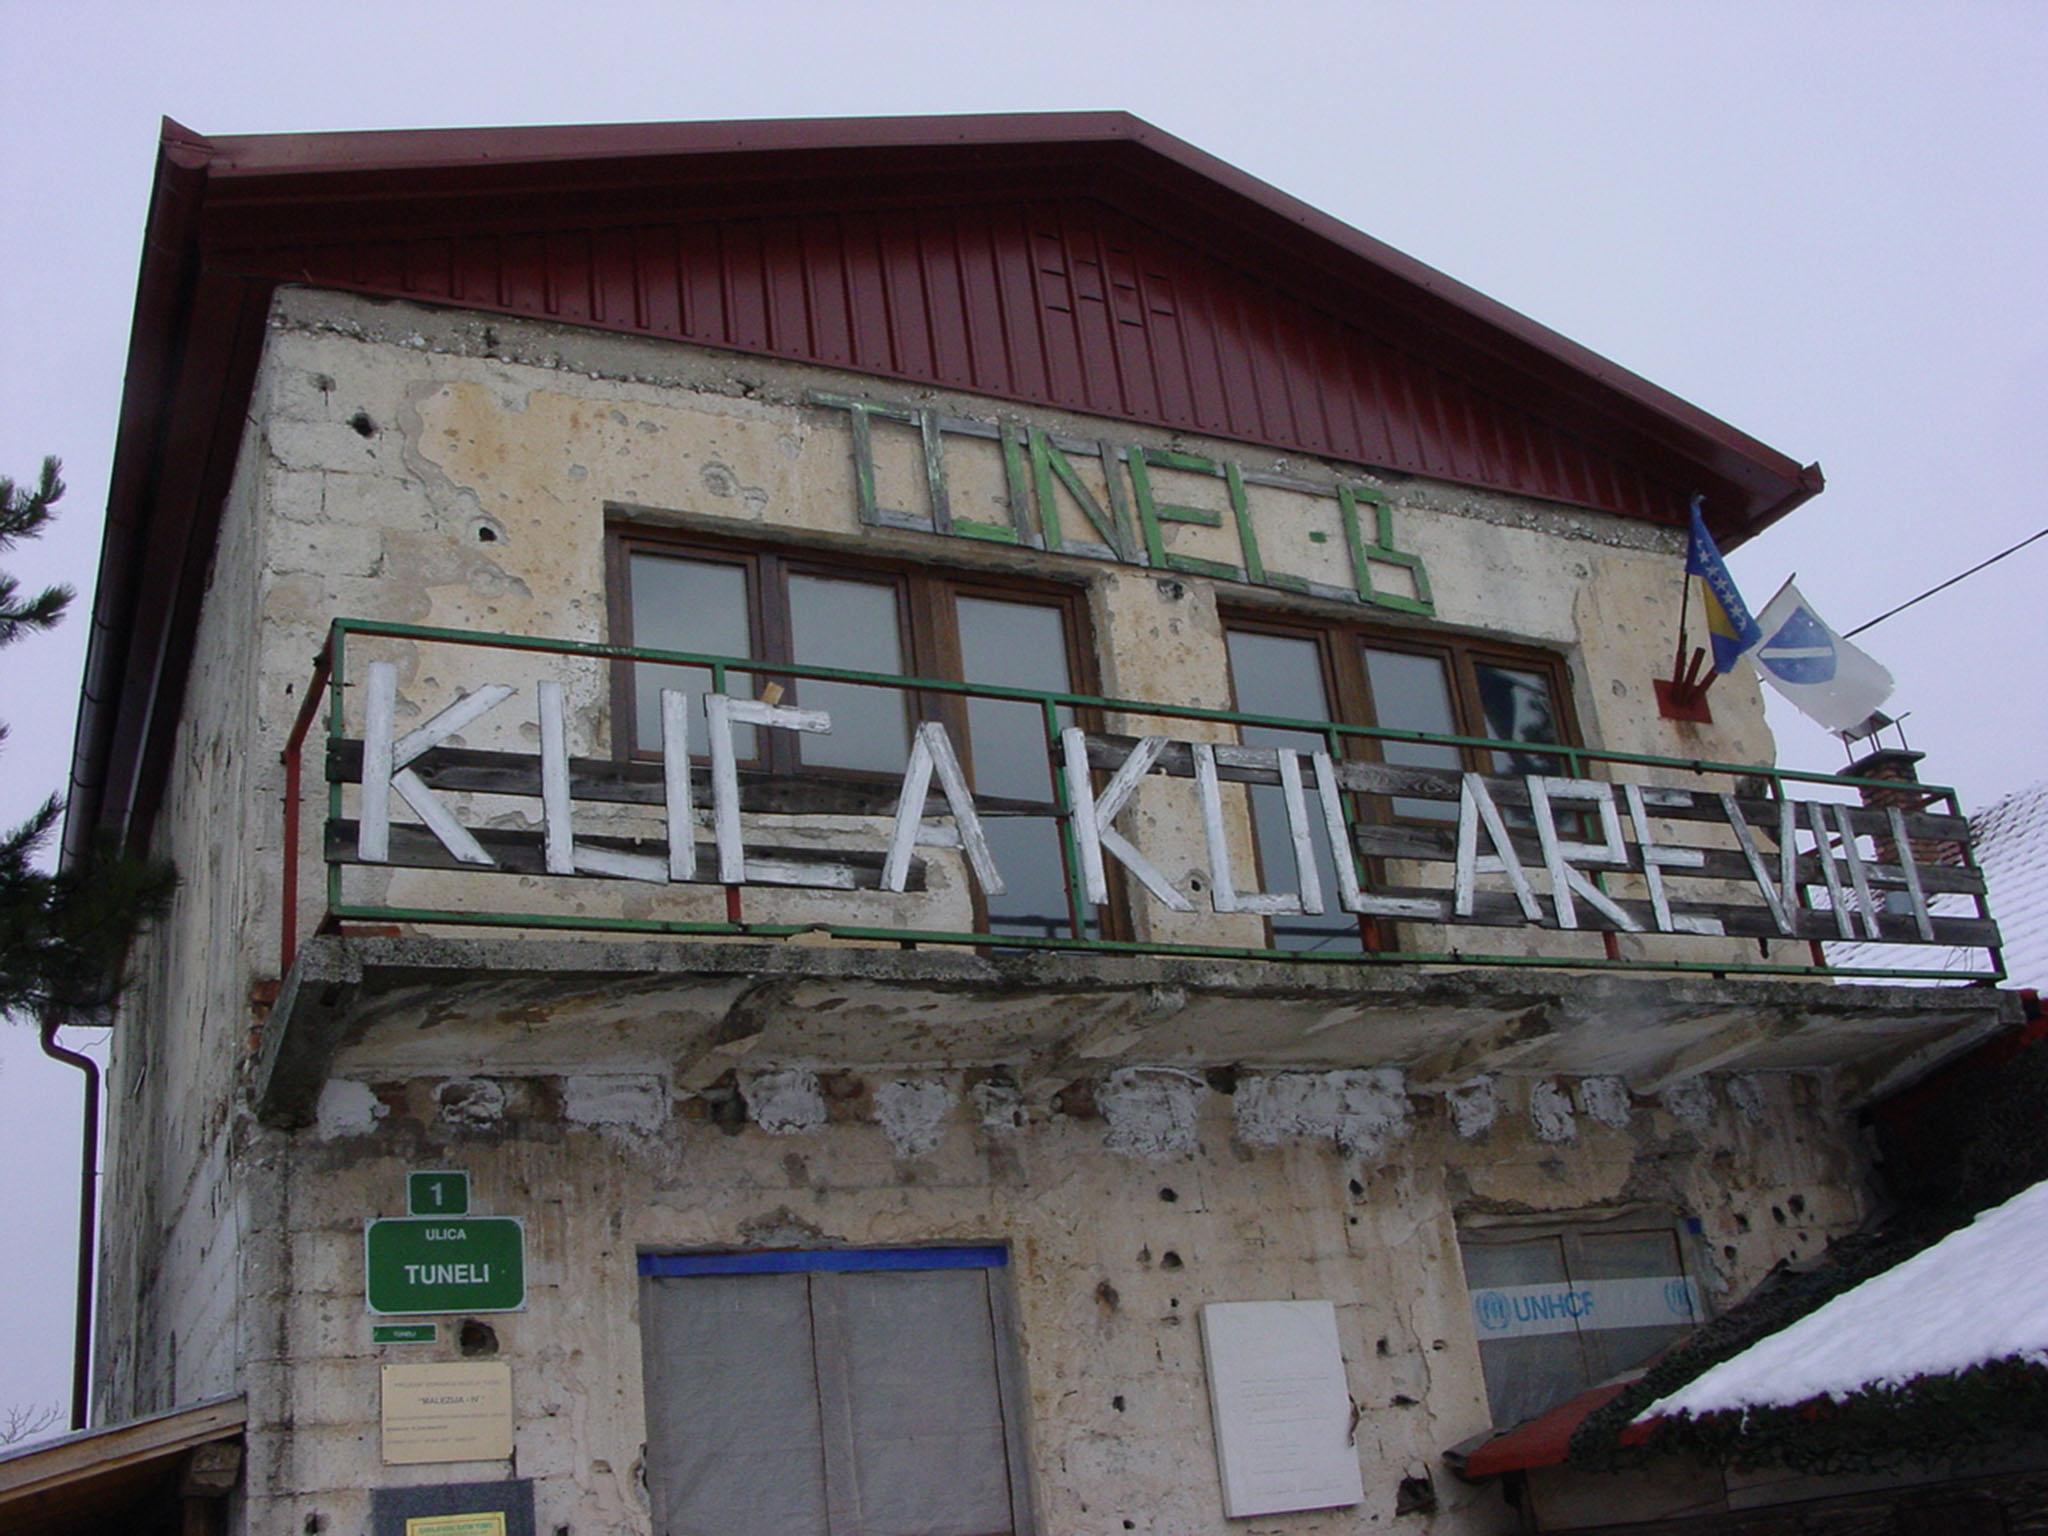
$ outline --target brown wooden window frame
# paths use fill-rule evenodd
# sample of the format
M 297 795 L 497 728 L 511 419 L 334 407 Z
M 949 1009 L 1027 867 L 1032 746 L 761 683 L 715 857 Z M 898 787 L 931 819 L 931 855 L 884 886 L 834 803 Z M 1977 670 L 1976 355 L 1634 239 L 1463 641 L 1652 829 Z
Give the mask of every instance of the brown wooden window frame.
M 1224 635 L 1231 710 L 1252 713 L 1239 696 L 1238 679 L 1227 658 L 1229 634 L 1243 632 L 1303 640 L 1315 643 L 1332 723 L 1371 726 L 1378 723 L 1364 657 L 1367 647 L 1429 657 L 1444 662 L 1457 736 L 1488 737 L 1476 672 L 1481 663 L 1538 673 L 1545 679 L 1562 747 L 1582 746 L 1567 660 L 1556 652 L 1480 637 L 1432 634 L 1362 622 L 1317 617 L 1228 602 L 1219 605 L 1219 622 Z M 1382 823 L 1441 827 L 1441 820 L 1396 815 L 1390 796 L 1352 797 L 1365 818 Z M 1385 761 L 1378 737 L 1341 736 L 1339 756 L 1374 762 Z M 1392 925 L 1373 917 L 1359 918 L 1363 946 L 1371 951 L 1393 948 Z M 1501 772 L 1492 761 L 1493 747 L 1458 747 L 1459 767 L 1490 775 Z M 1265 889 L 1265 852 L 1255 845 L 1261 885 Z M 1367 874 L 1376 883 L 1384 878 L 1376 860 L 1370 860 Z M 1543 749 L 1535 744 L 1503 743 L 1534 753 Z M 1269 943 L 1273 920 L 1267 919 Z
M 607 628 L 615 644 L 636 645 L 631 596 L 631 561 L 637 554 L 738 566 L 746 573 L 748 621 L 757 663 L 747 669 L 758 685 L 769 678 L 784 685 L 784 703 L 802 705 L 804 681 L 777 671 L 794 662 L 788 579 L 793 574 L 893 585 L 899 594 L 898 617 L 904 676 L 964 680 L 955 598 L 978 597 L 1054 608 L 1060 615 L 1072 694 L 1100 694 L 1085 584 L 1036 575 L 1022 576 L 844 552 L 828 547 L 764 540 L 734 539 L 619 520 L 607 525 Z M 756 756 L 738 760 L 742 771 L 896 785 L 901 773 L 808 764 L 801 760 L 801 739 L 788 731 L 758 731 Z M 939 720 L 945 725 L 971 787 L 975 783 L 974 746 L 964 695 L 906 689 L 910 721 Z M 621 662 L 612 668 L 613 753 L 619 761 L 658 759 L 660 746 L 639 744 L 632 662 Z M 1103 936 L 1124 937 L 1128 929 L 1119 881 L 1112 879 L 1111 901 L 1093 914 Z M 977 886 L 973 891 L 977 927 L 987 924 L 986 902 Z M 1075 711 L 1084 729 L 1101 729 L 1093 711 Z M 1075 934 L 1082 931 L 1079 913 L 1067 914 Z
M 1335 723 L 1370 726 L 1378 724 L 1363 657 L 1366 647 L 1434 658 L 1446 662 L 1458 736 L 1488 737 L 1476 669 L 1482 663 L 1542 674 L 1548 686 L 1563 747 L 1582 746 L 1565 657 L 1553 652 L 1479 637 L 1439 636 L 1339 620 L 1323 620 L 1228 604 L 1219 609 L 1224 633 L 1242 630 L 1316 642 Z M 1460 748 L 1461 762 L 1477 772 L 1496 773 L 1489 748 Z M 1347 737 L 1348 754 L 1381 760 L 1377 738 Z M 1242 710 L 1234 674 L 1230 689 L 1233 710 Z M 1503 743 L 1537 753 L 1541 748 L 1533 744 Z

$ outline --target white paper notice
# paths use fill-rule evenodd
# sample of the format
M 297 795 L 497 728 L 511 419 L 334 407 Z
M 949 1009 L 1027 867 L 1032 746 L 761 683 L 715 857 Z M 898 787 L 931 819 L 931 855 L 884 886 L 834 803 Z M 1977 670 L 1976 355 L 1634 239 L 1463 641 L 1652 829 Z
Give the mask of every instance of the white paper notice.
M 1332 1302 L 1215 1302 L 1202 1307 L 1201 1319 L 1226 1516 L 1234 1518 L 1359 1503 L 1363 1495 L 1360 1467 L 1352 1436 L 1352 1410 Z

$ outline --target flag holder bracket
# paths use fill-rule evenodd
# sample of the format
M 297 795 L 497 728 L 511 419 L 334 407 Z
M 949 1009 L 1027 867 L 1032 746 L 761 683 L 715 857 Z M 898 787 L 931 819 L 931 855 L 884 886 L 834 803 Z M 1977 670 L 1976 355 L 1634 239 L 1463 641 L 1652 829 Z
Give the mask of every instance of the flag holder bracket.
M 1660 716 L 1665 719 L 1712 725 L 1713 718 L 1706 694 L 1719 673 L 1708 669 L 1703 680 L 1701 676 L 1707 653 L 1704 647 L 1695 647 L 1687 665 L 1682 639 L 1680 649 L 1675 657 L 1672 677 L 1655 679 L 1654 688 Z
M 1720 672 L 1719 665 L 1707 667 L 1707 647 L 1689 647 L 1688 626 L 1692 580 L 1698 575 L 1708 588 L 1705 601 L 1711 604 L 1717 584 L 1723 590 L 1723 604 L 1731 604 L 1745 626 L 1754 627 L 1727 573 L 1704 520 L 1702 495 L 1694 494 L 1690 507 L 1691 530 L 1681 591 L 1679 623 L 1671 677 L 1653 681 L 1661 718 L 1698 724 L 1713 724 L 1713 717 L 1705 695 Z M 1713 628 L 1714 608 L 1707 607 L 1708 627 Z

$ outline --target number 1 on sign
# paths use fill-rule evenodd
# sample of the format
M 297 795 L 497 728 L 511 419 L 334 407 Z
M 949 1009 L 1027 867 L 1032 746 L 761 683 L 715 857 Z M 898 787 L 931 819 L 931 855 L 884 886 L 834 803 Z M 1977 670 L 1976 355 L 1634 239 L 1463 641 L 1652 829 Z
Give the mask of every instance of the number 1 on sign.
M 416 1216 L 433 1215 L 459 1216 L 467 1214 L 469 1209 L 469 1175 L 462 1171 L 439 1170 L 408 1173 L 408 1214 Z

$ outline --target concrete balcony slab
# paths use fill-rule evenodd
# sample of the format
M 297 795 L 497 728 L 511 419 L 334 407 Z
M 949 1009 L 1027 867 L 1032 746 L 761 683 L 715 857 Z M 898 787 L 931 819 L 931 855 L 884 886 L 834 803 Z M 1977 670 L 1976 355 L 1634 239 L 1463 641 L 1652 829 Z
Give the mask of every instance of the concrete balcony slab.
M 1764 979 L 1379 965 L 1343 965 L 1075 954 L 999 954 L 822 944 L 444 937 L 316 937 L 302 947 L 263 1030 L 252 1088 L 257 1115 L 276 1126 L 306 1124 L 330 1075 L 410 1076 L 460 1072 L 535 1075 L 603 1069 L 660 1071 L 688 1090 L 738 1067 L 1009 1069 L 1029 1092 L 1128 1064 L 1274 1069 L 1401 1068 L 1418 1088 L 1445 1087 L 1486 1072 L 1621 1076 L 1641 1092 L 1702 1071 L 1832 1070 L 1852 1102 L 1890 1088 L 2019 1018 L 2016 996 L 1986 987 L 1875 986 Z

